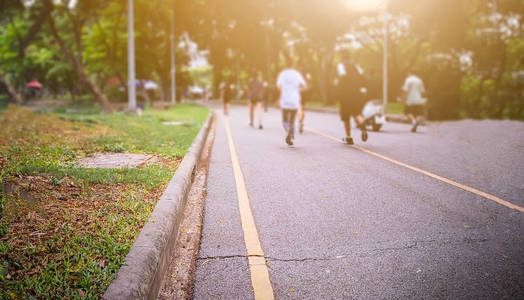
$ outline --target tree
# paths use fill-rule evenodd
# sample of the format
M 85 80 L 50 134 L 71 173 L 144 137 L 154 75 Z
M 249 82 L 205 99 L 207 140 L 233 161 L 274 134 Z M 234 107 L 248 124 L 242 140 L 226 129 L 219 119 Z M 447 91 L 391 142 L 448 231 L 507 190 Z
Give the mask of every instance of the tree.
M 79 0 L 74 8 L 69 7 L 69 1 L 62 2 L 61 5 L 56 6 L 55 13 L 60 22 L 59 26 L 68 27 L 72 35 L 64 39 L 61 32 L 69 31 L 57 26 L 54 18 L 49 18 L 49 28 L 57 44 L 67 60 L 71 64 L 77 75 L 80 81 L 84 83 L 92 94 L 96 102 L 100 104 L 105 112 L 110 112 L 111 108 L 108 100 L 106 96 L 89 74 L 85 67 L 83 59 L 83 52 L 84 48 L 83 39 L 83 31 L 88 22 L 98 17 L 99 12 L 103 6 L 103 1 L 83 0 Z
M 4 49 L 4 60 L 7 56 L 7 61 L 3 61 L 2 65 L 6 66 L 10 62 L 16 64 L 23 64 L 23 60 L 25 56 L 25 52 L 30 43 L 34 40 L 36 36 L 39 32 L 42 26 L 49 16 L 53 8 L 51 0 L 42 0 L 41 2 L 34 5 L 29 8 L 25 7 L 21 1 L 2 1 L 0 5 L 0 14 L 1 20 L 6 20 L 0 23 L 3 26 L 10 26 L 16 37 L 16 43 L 11 43 L 7 44 L 9 49 Z M 17 90 L 9 81 L 4 74 L 0 73 L 0 83 L 4 85 L 10 97 L 17 103 L 21 103 L 22 99 Z M 19 32 L 18 23 L 25 25 L 31 24 L 28 28 L 26 32 Z M 13 44 L 17 45 L 18 51 L 18 56 L 8 54 L 13 52 Z M 17 22 L 17 18 L 24 20 L 21 22 Z M 29 20 L 35 20 L 32 25 Z

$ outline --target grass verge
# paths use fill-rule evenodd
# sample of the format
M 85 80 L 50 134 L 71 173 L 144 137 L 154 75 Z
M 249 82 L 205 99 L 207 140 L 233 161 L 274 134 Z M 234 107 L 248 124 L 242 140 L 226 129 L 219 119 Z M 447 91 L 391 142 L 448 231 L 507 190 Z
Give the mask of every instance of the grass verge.
M 391 114 L 399 114 L 403 115 L 404 113 L 404 105 L 403 103 L 393 102 L 392 103 L 388 103 L 386 110 L 386 113 Z
M 0 299 L 99 298 L 116 275 L 125 257 L 164 189 L 209 113 L 207 109 L 196 105 L 181 105 L 164 111 L 146 110 L 141 117 L 118 113 L 108 115 L 94 114 L 83 114 L 67 115 L 38 113 L 15 105 L 6 108 L 0 118 L 0 217 Z M 139 168 L 107 169 L 91 169 L 78 167 L 74 162 L 80 158 L 92 155 L 96 152 L 123 152 L 150 153 L 158 158 L 155 163 Z M 163 126 L 162 121 L 182 121 L 186 126 Z

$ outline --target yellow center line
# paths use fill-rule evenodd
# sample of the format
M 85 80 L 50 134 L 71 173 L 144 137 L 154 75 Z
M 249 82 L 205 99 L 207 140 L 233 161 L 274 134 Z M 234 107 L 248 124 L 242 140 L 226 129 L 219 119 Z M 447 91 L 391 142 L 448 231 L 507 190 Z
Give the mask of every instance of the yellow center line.
M 355 145 L 350 146 L 365 153 L 366 153 L 390 162 L 400 166 L 414 171 L 446 183 L 461 189 L 480 196 L 493 201 L 509 208 L 516 210 L 520 212 L 524 212 L 524 208 L 490 194 L 454 181 L 450 179 L 443 177 L 422 169 L 415 167 L 409 165 L 374 152 L 365 148 Z M 304 128 L 313 133 L 333 140 L 338 142 L 343 143 L 341 140 L 322 132 L 309 128 Z
M 236 184 L 237 194 L 242 227 L 244 234 L 244 238 L 248 256 L 248 261 L 251 274 L 251 280 L 254 293 L 255 299 L 274 299 L 273 291 L 266 262 L 256 226 L 252 213 L 246 187 L 234 143 L 228 119 L 222 115 L 226 129 L 231 157 Z

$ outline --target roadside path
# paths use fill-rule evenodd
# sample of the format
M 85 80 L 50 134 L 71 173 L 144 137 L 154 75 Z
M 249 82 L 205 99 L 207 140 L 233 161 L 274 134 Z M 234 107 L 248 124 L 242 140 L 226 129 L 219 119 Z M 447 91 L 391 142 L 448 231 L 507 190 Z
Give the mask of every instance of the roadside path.
M 308 131 L 296 138 L 296 148 L 285 146 L 279 111 L 273 110 L 265 114 L 264 131 L 247 126 L 247 108 L 234 106 L 228 118 L 233 141 L 268 270 L 275 298 L 347 298 L 370 299 L 411 298 L 518 298 L 524 296 L 524 213 L 472 193 L 340 143 L 327 137 L 342 137 L 342 127 L 336 115 L 308 112 L 306 122 L 309 128 L 324 135 Z M 359 145 L 374 152 L 491 194 L 520 207 L 524 207 L 524 124 L 520 122 L 500 121 L 462 121 L 431 124 L 412 135 L 407 125 L 388 123 L 381 133 L 371 133 L 368 143 L 361 143 L 355 129 L 356 140 Z M 198 299 L 250 299 L 254 297 L 240 213 L 237 186 L 224 119 L 220 115 L 210 164 L 202 238 L 194 283 L 193 298 Z

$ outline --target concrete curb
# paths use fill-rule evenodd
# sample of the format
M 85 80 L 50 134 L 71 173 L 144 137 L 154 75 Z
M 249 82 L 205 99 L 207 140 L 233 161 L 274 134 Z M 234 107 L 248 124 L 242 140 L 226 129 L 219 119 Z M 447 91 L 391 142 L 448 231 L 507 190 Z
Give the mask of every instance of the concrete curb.
M 188 193 L 192 183 L 192 176 L 198 164 L 200 155 L 209 132 L 211 122 L 215 114 L 210 110 L 210 114 L 188 152 L 183 159 L 144 227 L 140 233 L 126 257 L 116 277 L 103 295 L 103 299 L 111 300 L 116 299 L 156 299 L 158 295 L 168 264 L 173 253 L 176 237 L 183 213 Z

